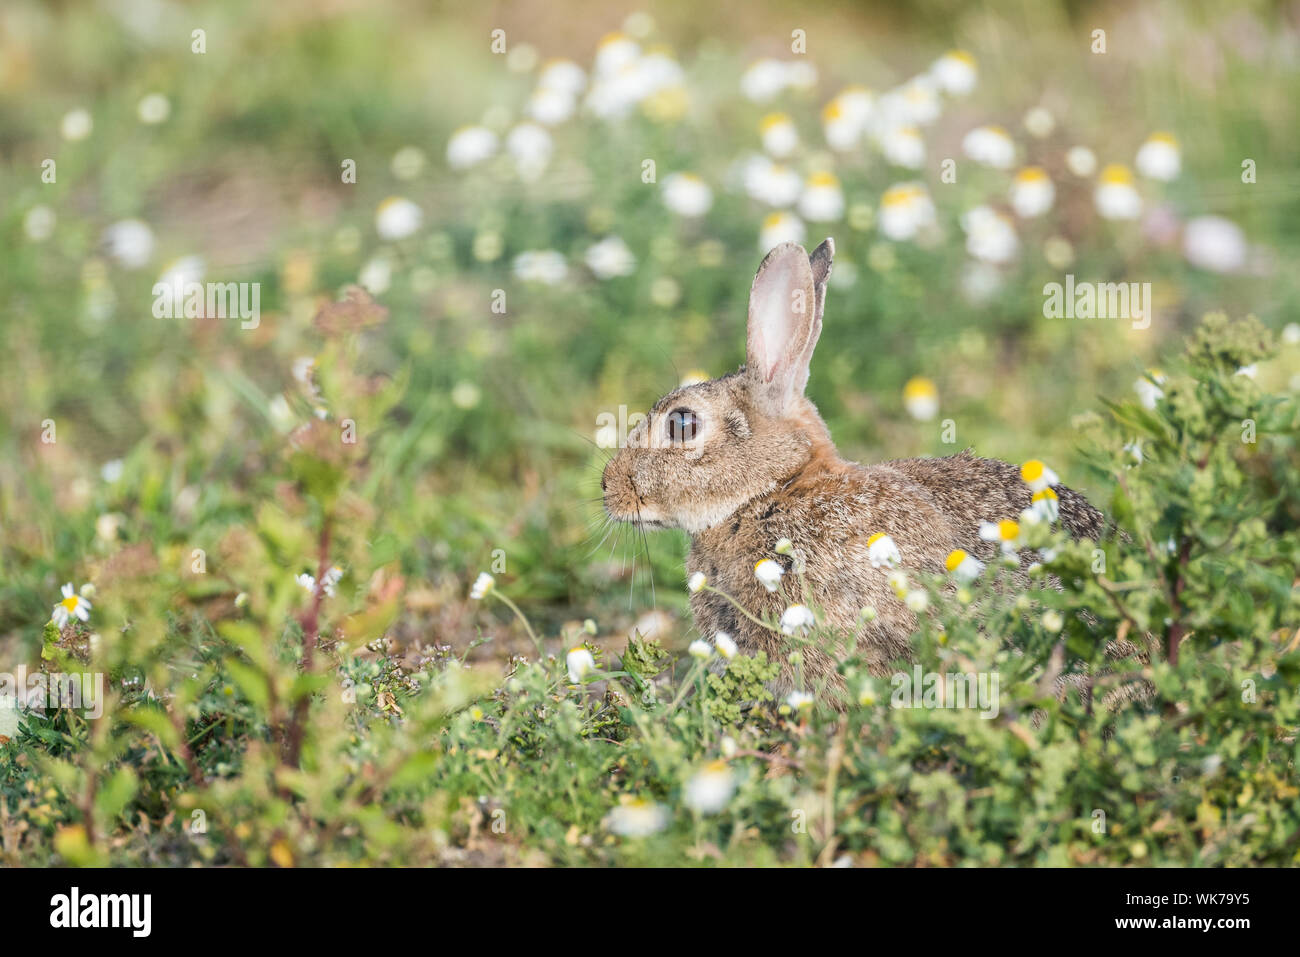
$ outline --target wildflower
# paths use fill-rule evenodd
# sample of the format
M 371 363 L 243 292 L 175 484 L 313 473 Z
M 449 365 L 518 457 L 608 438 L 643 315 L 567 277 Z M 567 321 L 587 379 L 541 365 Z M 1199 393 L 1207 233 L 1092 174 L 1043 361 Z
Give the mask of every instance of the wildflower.
M 399 197 L 389 197 L 379 205 L 376 215 L 376 230 L 381 239 L 392 241 L 403 239 L 415 233 L 421 227 L 423 215 L 420 207 L 410 200 Z
M 381 295 L 388 290 L 391 284 L 393 264 L 391 259 L 383 255 L 377 255 L 368 260 L 362 267 L 358 274 L 357 283 L 368 292 L 375 296 Z
M 1036 459 L 1027 461 L 1021 466 L 1020 473 L 1022 479 L 1030 488 L 1035 493 L 1051 486 L 1060 484 L 1059 476 L 1041 461 Z
M 919 183 L 905 183 L 889 187 L 882 196 L 879 218 L 880 232 L 888 238 L 897 241 L 912 239 L 922 229 L 933 224 L 936 217 L 934 204 L 924 186 Z
M 697 593 L 707 584 L 707 576 L 702 572 L 695 572 L 688 578 L 688 589 L 692 594 Z
M 801 635 L 807 633 L 815 624 L 815 618 L 811 610 L 799 603 L 788 607 L 783 614 L 781 620 L 781 631 L 787 635 Z
M 449 165 L 454 169 L 468 169 L 492 157 L 497 152 L 499 141 L 496 133 L 484 126 L 467 126 L 459 129 L 454 132 L 447 145 L 446 156 Z
M 901 116 L 908 125 L 928 125 L 934 122 L 940 114 L 941 108 L 936 81 L 927 76 L 921 75 L 908 80 L 901 88 L 891 92 L 900 98 L 901 110 L 895 112 L 893 116 Z
M 774 157 L 782 158 L 790 155 L 798 146 L 798 132 L 791 118 L 785 113 L 772 113 L 764 117 L 760 123 L 760 135 L 764 149 Z
M 969 583 L 975 580 L 981 573 L 985 567 L 983 563 L 962 549 L 957 549 L 950 552 L 945 563 L 947 569 L 958 582 Z
M 723 760 L 715 760 L 706 765 L 692 776 L 685 785 L 683 797 L 684 803 L 692 810 L 700 814 L 709 815 L 719 812 L 727 805 L 735 791 L 735 779 L 728 765 Z
M 532 95 L 526 107 L 527 114 L 534 120 L 546 126 L 555 126 L 570 119 L 576 111 L 576 96 L 556 88 L 540 87 Z
M 874 682 L 868 680 L 863 682 L 859 690 L 857 698 L 859 705 L 865 707 L 873 706 L 877 701 Z
M 137 116 L 140 122 L 146 125 L 156 125 L 165 121 L 170 114 L 170 103 L 167 97 L 160 93 L 151 93 L 143 97 L 137 104 Z
M 906 382 L 903 391 L 903 403 L 908 414 L 918 421 L 930 421 L 937 415 L 939 408 L 939 399 L 936 386 L 930 379 L 922 377 L 913 377 Z
M 150 228 L 140 220 L 128 219 L 114 223 L 104 231 L 102 239 L 109 256 L 128 269 L 137 269 L 147 264 L 152 257 L 154 248 L 154 237 Z
M 1133 385 L 1138 395 L 1141 405 L 1149 410 L 1155 408 L 1158 400 L 1164 397 L 1164 392 L 1160 387 L 1166 380 L 1165 376 L 1158 370 L 1148 370 L 1146 376 L 1137 380 Z
M 321 589 L 324 594 L 331 597 L 335 596 L 335 587 L 342 577 L 343 573 L 342 569 L 337 566 L 331 566 L 326 572 L 321 582 Z M 296 579 L 299 585 L 312 594 L 316 593 L 317 583 L 315 576 L 305 572 L 298 575 Z
M 720 749 L 725 758 L 729 759 L 735 755 L 738 745 L 734 737 L 728 735 L 724 735 L 720 742 Z
M 843 217 L 845 204 L 844 195 L 838 179 L 830 172 L 816 172 L 808 178 L 799 201 L 799 212 L 805 219 L 815 222 L 833 221 Z
M 868 559 L 874 568 L 896 568 L 901 562 L 901 555 L 897 546 L 891 536 L 882 532 L 878 532 L 871 535 L 867 540 L 868 548 Z
M 553 250 L 542 250 L 521 252 L 513 261 L 513 271 L 516 277 L 525 281 L 537 282 L 552 286 L 557 285 L 567 277 L 568 268 L 562 254 Z
M 987 206 L 980 205 L 967 212 L 961 219 L 961 225 L 967 234 L 966 249 L 975 259 L 994 264 L 1004 264 L 1014 259 L 1019 249 L 1019 241 L 1012 224 L 1007 218 Z
M 73 142 L 83 140 L 89 136 L 93 128 L 93 121 L 89 112 L 81 107 L 67 112 L 62 118 L 60 126 L 61 135 L 66 141 Z
M 740 82 L 743 94 L 753 102 L 765 102 L 771 100 L 787 86 L 789 81 L 787 65 L 773 58 L 763 58 L 751 65 L 742 76 Z
M 591 617 L 583 620 L 582 630 L 587 634 L 594 636 L 598 633 L 598 627 L 595 621 Z
M 822 111 L 823 132 L 828 145 L 834 150 L 844 152 L 852 150 L 858 145 L 863 131 L 864 121 L 861 112 L 857 112 L 842 94 L 828 102 Z
M 624 241 L 619 236 L 611 235 L 588 248 L 584 259 L 588 266 L 598 279 L 605 280 L 632 274 L 636 267 L 636 259 Z
M 1028 166 L 1023 168 L 1016 174 L 1011 187 L 1010 198 L 1012 206 L 1018 216 L 1025 218 L 1035 218 L 1045 213 L 1052 207 L 1055 196 L 1055 188 L 1045 171 L 1040 166 Z
M 814 703 L 814 696 L 806 692 L 800 691 L 793 691 L 787 696 L 786 703 L 791 710 L 795 712 L 801 712 L 811 709 Z
M 785 555 L 789 555 L 793 554 L 794 548 L 792 541 L 788 538 L 784 537 L 779 539 L 774 547 L 774 551 L 779 554 Z
M 668 810 L 660 805 L 642 798 L 634 798 L 622 796 L 619 805 L 610 810 L 603 820 L 604 827 L 613 833 L 623 837 L 640 838 L 649 836 L 660 831 L 667 825 L 669 818 Z
M 1019 525 L 1017 521 L 1012 519 L 1004 519 L 997 522 L 982 522 L 979 529 L 979 537 L 985 541 L 1000 543 L 1004 554 L 1012 554 L 1015 550 L 1015 543 L 1019 536 Z
M 907 607 L 913 612 L 918 614 L 924 611 L 928 606 L 928 597 L 925 591 L 921 590 L 914 590 L 908 592 L 904 600 Z
M 1063 617 L 1060 612 L 1054 609 L 1050 609 L 1043 614 L 1042 619 L 1043 628 L 1051 633 L 1057 633 L 1062 629 L 1064 622 Z
M 470 594 L 471 599 L 476 600 L 481 600 L 487 596 L 493 589 L 495 585 L 495 578 L 490 574 L 482 571 L 477 577 L 473 584 Z
M 1042 106 L 1035 106 L 1027 111 L 1022 121 L 1024 127 L 1034 138 L 1043 139 L 1050 135 L 1055 127 L 1055 120 L 1051 112 Z
M 526 122 L 515 126 L 506 137 L 506 148 L 515 162 L 517 171 L 524 180 L 534 180 L 544 171 L 550 160 L 554 147 L 552 136 L 544 127 L 536 123 Z
M 62 599 L 54 605 L 51 620 L 61 629 L 74 617 L 83 622 L 87 622 L 89 618 L 89 613 L 93 606 L 89 600 L 87 590 L 90 586 L 83 586 L 81 595 L 75 591 L 71 582 L 64 584 L 61 589 Z
M 1188 221 L 1183 234 L 1183 253 L 1189 263 L 1199 268 L 1218 273 L 1231 273 L 1239 271 L 1247 264 L 1248 248 L 1245 236 L 1241 229 L 1229 220 L 1216 216 L 1199 216 Z
M 776 591 L 784 574 L 784 570 L 780 564 L 770 559 L 761 559 L 754 567 L 755 575 L 763 586 L 770 592 Z
M 675 173 L 666 177 L 662 185 L 663 202 L 671 211 L 687 218 L 694 218 L 704 215 L 711 208 L 713 200 L 712 189 L 699 177 L 690 173 Z
M 1162 181 L 1171 181 L 1179 175 L 1181 168 L 1181 155 L 1177 141 L 1171 134 L 1163 132 L 1155 132 L 1141 146 L 1135 158 L 1135 165 L 1138 172 L 1145 177 Z
M 896 596 L 901 600 L 905 600 L 910 591 L 909 584 L 906 574 L 900 570 L 895 570 L 890 573 L 887 578 L 887 583 Z
M 578 646 L 571 649 L 566 656 L 566 664 L 570 681 L 576 684 L 581 682 L 585 676 L 596 669 L 596 662 L 590 650 L 583 646 Z
M 877 612 L 873 606 L 865 606 L 859 613 L 860 622 L 867 623 L 873 622 L 877 617 Z
M 783 242 L 803 243 L 806 231 L 803 221 L 791 213 L 775 212 L 764 218 L 759 240 L 760 250 L 765 253 Z
M 973 90 L 977 77 L 976 61 L 970 54 L 962 50 L 952 50 L 940 57 L 930 68 L 930 75 L 942 90 L 953 95 L 966 95 Z
M 1035 492 L 1032 497 L 1031 512 L 1049 522 L 1056 522 L 1059 518 L 1059 499 L 1055 490 L 1049 486 Z
M 690 656 L 700 661 L 707 661 L 712 657 L 713 649 L 708 643 L 702 639 L 693 640 L 687 649 Z
M 715 634 L 714 641 L 715 646 L 719 654 L 726 660 L 731 660 L 738 652 L 738 647 L 736 643 L 729 634 L 720 631 Z
M 1075 146 L 1068 150 L 1066 156 L 1066 166 L 1075 175 L 1081 178 L 1090 177 L 1096 171 L 1097 161 L 1095 154 L 1091 149 L 1085 146 Z
M 538 89 L 574 96 L 582 92 L 586 85 L 586 76 L 581 67 L 571 60 L 557 59 L 544 64 L 539 74 L 538 81 Z
M 774 207 L 786 207 L 796 202 L 804 188 L 804 184 L 798 173 L 791 168 L 774 162 L 765 156 L 760 155 L 752 158 L 744 167 L 743 178 L 746 192 L 754 199 Z
M 981 126 L 972 130 L 963 138 L 962 145 L 963 152 L 970 158 L 981 164 L 998 169 L 1009 169 L 1015 161 L 1015 145 L 1006 130 L 999 126 Z
M 1106 219 L 1121 220 L 1136 220 L 1142 209 L 1142 201 L 1134 185 L 1132 173 L 1126 166 L 1111 163 L 1103 169 L 1094 193 L 1094 201 L 1100 214 Z
M 599 43 L 594 63 L 595 73 L 608 75 L 616 73 L 636 60 L 640 53 L 640 46 L 633 40 L 620 32 L 613 32 L 603 37 Z
M 892 164 L 909 169 L 919 169 L 924 165 L 926 154 L 925 144 L 918 129 L 912 126 L 899 126 L 889 130 L 879 137 L 879 144 L 883 155 Z

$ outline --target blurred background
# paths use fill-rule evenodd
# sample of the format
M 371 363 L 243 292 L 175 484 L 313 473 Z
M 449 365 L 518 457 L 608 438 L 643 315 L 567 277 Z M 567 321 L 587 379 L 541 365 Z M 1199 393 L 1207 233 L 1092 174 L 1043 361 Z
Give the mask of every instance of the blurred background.
M 1279 363 L 1250 372 L 1297 387 L 1299 188 L 1300 4 L 993 2 L 644 4 L 566 1 L 476 5 L 359 0 L 181 3 L 167 0 L 7 1 L 0 15 L 0 408 L 0 645 L 30 654 L 64 581 L 92 581 L 105 562 L 130 547 L 214 550 L 275 492 L 256 463 L 284 441 L 310 388 L 317 308 L 358 283 L 390 310 L 387 322 L 366 340 L 364 372 L 408 380 L 401 402 L 379 423 L 361 423 L 386 486 L 372 521 L 401 559 L 409 635 L 458 648 L 496 634 L 498 654 L 516 632 L 504 609 L 469 605 L 468 583 L 485 568 L 549 631 L 591 616 L 613 647 L 635 626 L 685 640 L 682 535 L 602 535 L 598 474 L 620 424 L 684 378 L 728 373 L 742 361 L 747 290 L 762 253 L 777 241 L 834 238 L 839 252 L 809 389 L 846 457 L 867 461 L 975 449 L 986 456 L 1046 459 L 1067 482 L 1105 500 L 1079 462 L 1074 427 L 1106 398 L 1132 394 L 1205 311 L 1256 315 L 1289 343 Z M 1145 330 L 1126 319 L 1048 318 L 1044 284 L 1077 281 L 1151 283 L 1154 317 Z M 172 280 L 259 283 L 261 320 L 155 318 L 153 285 Z

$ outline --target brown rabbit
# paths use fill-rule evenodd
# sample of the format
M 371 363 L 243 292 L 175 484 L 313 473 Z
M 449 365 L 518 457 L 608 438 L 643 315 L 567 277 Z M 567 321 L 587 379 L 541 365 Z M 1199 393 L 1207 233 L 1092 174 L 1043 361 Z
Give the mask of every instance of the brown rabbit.
M 610 517 L 646 528 L 681 528 L 693 537 L 686 567 L 760 618 L 780 617 L 790 599 L 766 588 L 755 575 L 755 563 L 770 557 L 791 571 L 792 559 L 773 552 L 780 538 L 790 538 L 813 604 L 837 633 L 857 635 L 857 649 L 874 673 L 884 674 L 892 662 L 909 658 L 916 618 L 888 585 L 889 568 L 872 566 L 868 538 L 883 531 L 898 545 L 902 568 L 943 573 L 948 554 L 958 547 L 986 562 L 996 557 L 998 546 L 979 537 L 980 523 L 1019 516 L 1032 500 L 1016 466 L 963 453 L 951 457 L 908 459 L 864 466 L 842 459 L 813 403 L 803 394 L 819 333 L 835 244 L 828 238 L 809 256 L 801 246 L 785 242 L 767 253 L 754 279 L 749 302 L 746 366 L 722 378 L 676 389 L 657 402 L 601 476 L 605 507 Z M 794 687 L 843 689 L 831 649 L 805 648 L 802 675 L 787 661 L 792 644 L 782 635 L 751 621 L 724 597 L 704 589 L 691 597 L 695 625 L 704 637 L 726 631 L 746 654 L 763 650 L 784 669 L 772 689 L 782 696 Z M 1103 518 L 1078 492 L 1057 485 L 1060 521 L 1075 537 L 1100 538 Z M 876 610 L 875 620 L 864 622 L 861 612 L 868 605 Z

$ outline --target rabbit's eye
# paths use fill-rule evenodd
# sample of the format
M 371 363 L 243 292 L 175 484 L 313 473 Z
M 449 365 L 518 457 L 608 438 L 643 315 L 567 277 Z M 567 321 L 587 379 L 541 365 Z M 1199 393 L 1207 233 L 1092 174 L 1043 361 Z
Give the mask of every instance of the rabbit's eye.
M 680 443 L 693 440 L 698 433 L 700 421 L 695 413 L 688 409 L 680 408 L 674 410 L 668 415 L 666 428 L 668 437 L 671 442 Z

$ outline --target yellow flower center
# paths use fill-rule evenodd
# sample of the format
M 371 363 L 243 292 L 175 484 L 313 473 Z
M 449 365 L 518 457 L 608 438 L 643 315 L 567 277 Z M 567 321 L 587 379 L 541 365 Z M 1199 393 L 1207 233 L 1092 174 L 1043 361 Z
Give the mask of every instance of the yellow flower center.
M 838 187 L 839 183 L 838 179 L 831 173 L 823 171 L 811 174 L 808 179 L 808 185 L 811 187 L 820 187 L 825 188 L 834 187 Z
M 881 532 L 877 532 L 872 535 L 868 538 L 868 546 L 872 545 L 879 540 L 885 537 L 885 533 Z
M 955 571 L 967 557 L 967 552 L 961 549 L 957 549 L 950 552 L 946 560 L 946 567 L 949 572 Z
M 1176 148 L 1178 144 L 1176 139 L 1172 134 L 1161 131 L 1152 133 L 1148 140 L 1148 142 L 1161 144 L 1171 146 Z
M 1131 172 L 1124 164 L 1108 164 L 1103 170 L 1100 177 L 1101 182 L 1110 185 L 1130 185 L 1135 181 Z
M 1019 171 L 1016 177 L 1016 181 L 1020 183 L 1042 182 L 1048 179 L 1046 172 L 1041 167 L 1035 166 L 1028 166 Z
M 788 115 L 781 113 L 772 113 L 764 116 L 760 124 L 760 128 L 761 132 L 767 132 L 776 127 L 784 125 L 790 125 L 791 121 Z
M 971 66 L 975 66 L 975 60 L 973 56 L 964 50 L 956 49 L 945 54 L 947 59 L 958 61 Z
M 1010 519 L 999 520 L 998 526 L 999 534 L 1002 540 L 1007 541 L 1013 540 L 1018 536 L 1019 530 L 1018 522 Z
M 937 389 L 934 383 L 926 377 L 914 377 L 904 385 L 904 400 L 923 399 L 937 396 Z
M 62 599 L 60 603 L 69 613 L 75 613 L 80 601 L 79 597 L 75 595 Z
M 1036 481 L 1042 477 L 1045 467 L 1043 462 L 1039 460 L 1031 460 L 1024 463 L 1021 468 L 1021 478 L 1026 482 L 1032 482 Z
M 1046 487 L 1033 495 L 1031 500 L 1036 502 L 1044 499 L 1055 500 L 1058 498 L 1057 493 L 1050 487 Z

